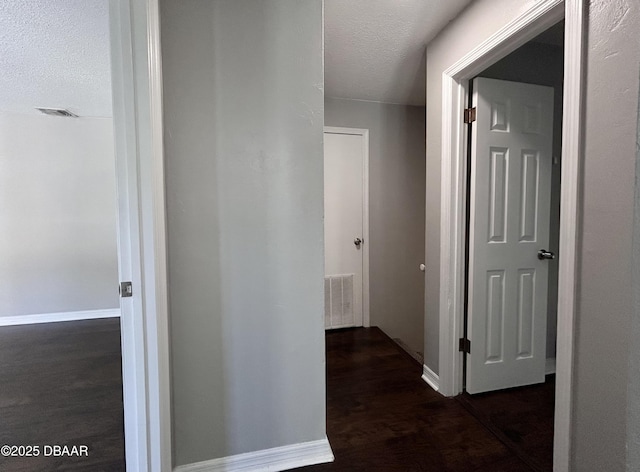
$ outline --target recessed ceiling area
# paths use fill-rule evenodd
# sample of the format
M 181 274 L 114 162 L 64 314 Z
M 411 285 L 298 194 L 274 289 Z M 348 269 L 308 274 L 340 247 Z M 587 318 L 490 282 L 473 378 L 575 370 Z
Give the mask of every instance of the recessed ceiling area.
M 425 106 L 426 71 L 425 56 L 426 44 L 451 20 L 469 4 L 471 0 L 325 0 L 325 95 L 329 97 Z
M 81 116 L 101 116 L 108 117 L 112 116 L 109 29 L 109 0 L 0 0 L 0 112 L 38 113 L 34 107 L 63 108 Z

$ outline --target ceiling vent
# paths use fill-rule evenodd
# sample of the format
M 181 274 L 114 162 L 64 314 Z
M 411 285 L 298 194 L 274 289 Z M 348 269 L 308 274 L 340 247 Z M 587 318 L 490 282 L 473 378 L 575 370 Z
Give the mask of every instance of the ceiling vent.
M 51 108 L 41 108 L 37 107 L 36 110 L 37 110 L 44 114 L 52 116 L 71 117 L 77 117 L 79 116 L 65 109 Z

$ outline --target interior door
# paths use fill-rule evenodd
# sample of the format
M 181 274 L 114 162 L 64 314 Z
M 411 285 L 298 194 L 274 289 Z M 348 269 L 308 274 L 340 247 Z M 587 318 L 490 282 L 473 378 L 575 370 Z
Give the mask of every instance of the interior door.
M 466 389 L 470 394 L 544 382 L 545 375 L 548 261 L 552 254 L 538 252 L 548 249 L 549 239 L 553 114 L 553 89 L 549 87 L 482 78 L 473 81 L 473 105 L 476 109 L 476 120 L 471 127 L 471 181 L 470 196 L 468 336 L 471 342 L 467 363 Z
M 327 130 L 324 135 L 324 192 L 325 214 L 324 226 L 325 238 L 325 329 L 355 326 L 363 326 L 363 245 L 368 243 L 363 238 L 363 177 L 365 144 L 363 135 Z

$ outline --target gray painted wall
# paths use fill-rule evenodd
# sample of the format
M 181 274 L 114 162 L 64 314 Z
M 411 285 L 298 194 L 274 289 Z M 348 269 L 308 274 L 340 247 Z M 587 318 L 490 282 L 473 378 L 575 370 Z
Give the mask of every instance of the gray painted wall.
M 553 156 L 559 160 L 552 167 L 550 228 L 550 245 L 548 249 L 560 256 L 559 250 L 560 186 L 561 168 L 562 134 L 563 68 L 564 55 L 561 47 L 531 42 L 524 45 L 483 72 L 478 76 L 483 77 L 550 86 L 554 88 L 554 105 Z M 555 358 L 556 351 L 558 285 L 558 259 L 549 261 L 548 299 L 547 310 L 547 333 L 546 354 L 547 358 Z
M 640 4 L 635 0 L 595 0 L 590 2 L 587 39 L 584 161 L 581 226 L 580 231 L 578 292 L 576 324 L 574 431 L 574 470 L 605 471 L 615 472 L 625 470 L 626 436 L 627 425 L 637 428 L 631 421 L 638 416 L 639 392 L 635 389 L 627 399 L 629 377 L 638 376 L 638 370 L 629 375 L 631 316 L 633 310 L 632 251 L 638 98 L 640 54 Z M 637 454 L 628 470 L 640 470 Z M 627 417 L 627 411 L 637 412 L 633 417 Z
M 530 8 L 537 1 L 527 0 L 516 2 L 509 0 L 475 0 L 455 19 L 447 25 L 427 47 L 427 125 L 426 137 L 427 141 L 426 182 L 426 256 L 425 327 L 425 364 L 437 374 L 439 370 L 439 347 L 440 231 L 441 226 L 440 213 L 442 116 L 442 75 L 444 71 L 499 29 Z
M 174 455 L 176 465 L 325 438 L 325 391 L 323 287 L 323 127 L 322 0 L 188 0 L 179 2 L 162 0 L 161 11 L 165 113 L 165 132 Z
M 627 472 L 631 472 L 640 469 L 640 343 L 630 343 L 629 358 L 629 379 L 627 405 L 627 416 L 628 420 L 627 437 Z M 633 300 L 632 325 L 630 339 L 640 339 L 640 107 L 639 105 L 636 146 L 636 163 L 634 225 L 633 248 L 633 272 L 632 276 Z M 638 101 L 640 106 L 640 96 Z
M 325 98 L 325 126 L 369 128 L 370 168 L 370 309 L 371 325 L 380 327 L 390 337 L 399 339 L 413 352 L 421 356 L 423 349 L 424 295 L 424 276 L 417 266 L 424 261 L 425 124 L 425 107 Z
M 112 120 L 108 118 L 65 118 L 0 112 L 0 317 L 117 308 L 119 304 L 117 288 L 118 277 L 115 165 Z

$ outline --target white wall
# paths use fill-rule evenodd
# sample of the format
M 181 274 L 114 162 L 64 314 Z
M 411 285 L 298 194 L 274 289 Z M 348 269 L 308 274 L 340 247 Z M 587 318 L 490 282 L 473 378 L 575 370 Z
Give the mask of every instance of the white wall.
M 117 260 L 115 166 L 111 118 L 65 118 L 0 112 L 0 317 L 35 314 L 115 308 L 119 307 Z
M 323 184 L 323 133 L 322 0 L 187 0 L 183 1 L 161 0 L 164 94 L 169 283 L 171 336 L 174 461 L 178 465 L 324 438 L 325 429 Z
M 425 123 L 425 107 L 395 105 L 372 102 L 325 98 L 325 125 L 331 126 L 369 129 L 370 179 L 370 309 L 371 325 L 380 327 L 390 337 L 400 339 L 412 352 L 422 356 L 423 346 L 424 299 L 424 275 L 417 267 L 424 261 Z
M 553 149 L 554 163 L 552 167 L 550 228 L 549 248 L 545 248 L 559 255 L 559 232 L 561 176 L 563 83 L 564 70 L 563 61 L 563 47 L 529 42 L 478 75 L 483 77 L 549 86 L 554 87 L 554 108 Z M 546 354 L 547 358 L 555 358 L 556 354 L 557 313 L 558 295 L 558 266 L 559 258 L 549 261 L 548 301 L 547 306 L 547 333 Z

